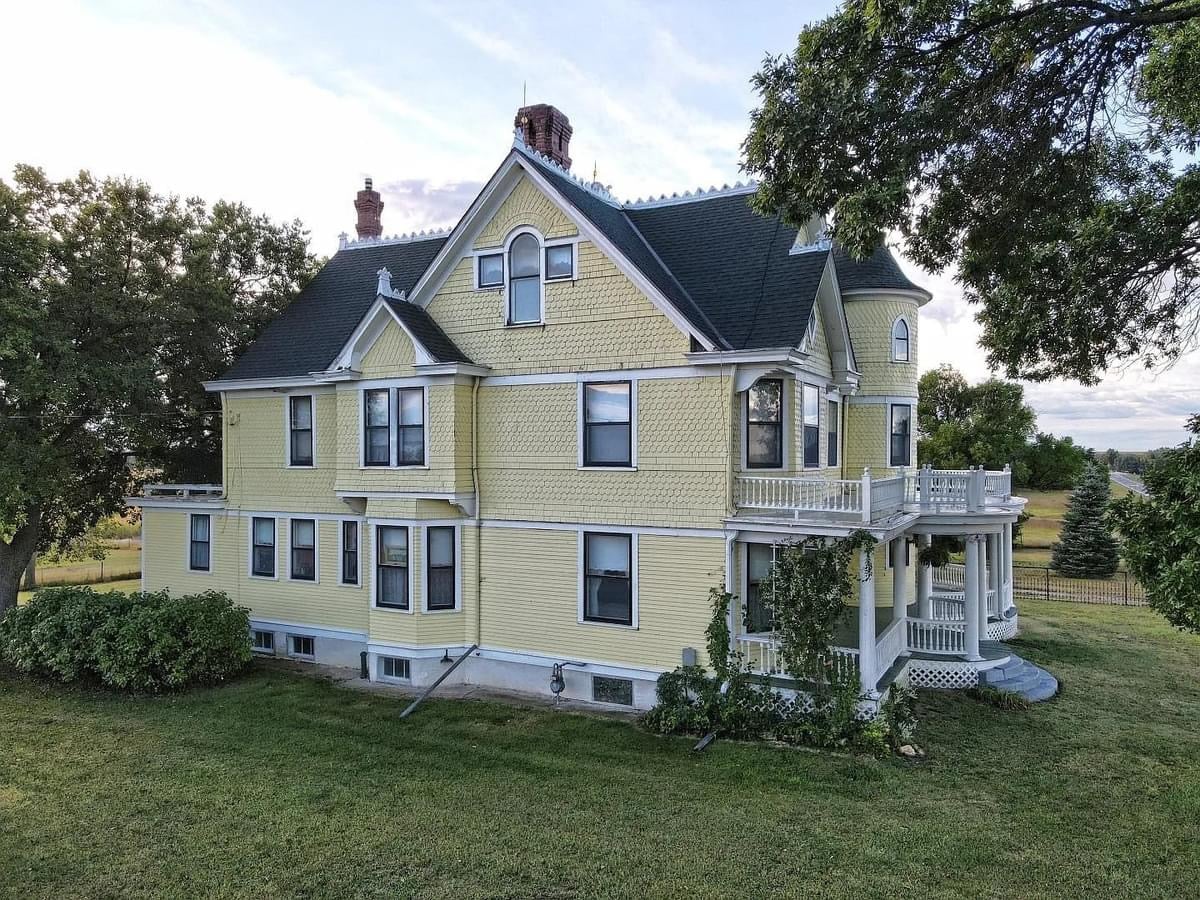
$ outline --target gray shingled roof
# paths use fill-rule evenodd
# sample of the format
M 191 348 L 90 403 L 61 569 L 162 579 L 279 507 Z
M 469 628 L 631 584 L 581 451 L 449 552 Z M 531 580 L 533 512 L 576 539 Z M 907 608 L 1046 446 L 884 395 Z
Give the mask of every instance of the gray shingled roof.
M 409 293 L 447 239 L 441 236 L 436 239 L 342 249 L 333 256 L 298 296 L 263 332 L 242 357 L 221 377 L 227 380 L 302 376 L 328 368 L 377 298 L 378 270 L 386 266 L 392 274 L 392 287 Z M 449 362 L 466 359 L 425 312 L 409 304 L 403 304 L 416 313 L 410 317 L 423 344 L 427 335 L 436 346 L 426 345 L 430 352 Z
M 708 337 L 718 349 L 758 349 L 800 345 L 830 251 L 790 254 L 797 232 L 777 217 L 761 217 L 750 208 L 748 193 L 728 193 L 673 203 L 621 207 L 598 196 L 538 157 L 514 149 L 520 160 L 543 176 L 653 284 L 698 332 Z M 392 288 L 410 292 L 447 240 L 442 238 L 341 249 L 222 378 L 241 379 L 300 376 L 327 369 L 376 299 L 377 270 L 385 266 L 392 272 Z M 841 290 L 886 289 L 921 290 L 904 275 L 891 251 L 881 246 L 867 260 L 855 261 L 836 246 L 832 251 Z M 397 300 L 390 304 L 411 331 L 440 362 L 470 362 L 423 308 Z

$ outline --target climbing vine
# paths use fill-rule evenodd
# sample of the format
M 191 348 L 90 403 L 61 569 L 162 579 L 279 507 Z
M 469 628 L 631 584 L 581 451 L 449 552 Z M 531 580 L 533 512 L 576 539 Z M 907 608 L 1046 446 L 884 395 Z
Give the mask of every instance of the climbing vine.
M 860 551 L 867 555 L 868 565 L 876 540 L 867 531 L 859 530 L 842 539 L 813 537 L 785 545 L 778 552 L 770 574 L 771 589 L 764 592 L 764 603 L 772 614 L 781 658 L 787 670 L 795 677 L 812 682 L 819 690 L 838 680 L 839 674 L 830 652 L 838 626 L 847 613 L 848 604 L 857 591 L 858 577 L 855 571 L 855 552 Z

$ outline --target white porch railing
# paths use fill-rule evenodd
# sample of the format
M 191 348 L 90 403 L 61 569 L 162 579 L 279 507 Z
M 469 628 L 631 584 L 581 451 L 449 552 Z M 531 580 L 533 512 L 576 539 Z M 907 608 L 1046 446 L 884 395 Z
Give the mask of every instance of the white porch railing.
M 876 679 L 885 674 L 907 648 L 904 620 L 894 620 L 877 639 L 875 656 L 876 660 Z
M 939 593 L 931 595 L 931 618 L 940 621 L 961 621 L 965 619 L 965 596 L 963 592 L 953 592 L 951 593 Z
M 962 470 L 935 470 L 928 467 L 911 472 L 901 469 L 896 476 L 874 478 L 868 468 L 858 480 L 838 480 L 799 476 L 741 475 L 735 478 L 734 506 L 739 509 L 784 513 L 795 519 L 809 513 L 856 519 L 865 523 L 884 520 L 900 512 L 980 511 L 989 504 L 1006 502 L 1010 499 L 1011 475 L 1010 471 L 986 472 L 982 469 Z
M 862 510 L 862 481 L 834 480 L 792 477 L 754 476 L 738 476 L 735 481 L 735 505 L 740 508 L 788 511 L 797 515 L 804 512 L 861 514 Z
M 910 650 L 929 654 L 960 655 L 966 652 L 966 622 L 951 622 L 933 619 L 907 618 L 907 645 Z
M 196 500 L 209 500 L 220 499 L 225 495 L 223 485 L 205 484 L 165 484 L 157 483 L 143 485 L 143 496 L 148 498 L 163 499 Z
M 742 655 L 746 664 L 751 671 L 764 675 L 789 677 L 782 662 L 779 652 L 777 639 L 771 634 L 743 634 L 736 637 L 737 649 Z M 856 648 L 831 647 L 830 664 L 838 676 L 857 680 L 859 668 L 859 652 Z

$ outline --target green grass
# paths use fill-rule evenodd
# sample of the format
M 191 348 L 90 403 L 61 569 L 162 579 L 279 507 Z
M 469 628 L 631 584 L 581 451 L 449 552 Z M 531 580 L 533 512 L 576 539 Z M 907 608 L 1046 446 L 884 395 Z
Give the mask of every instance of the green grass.
M 1200 853 L 1195 829 L 1200 813 L 1200 637 L 1176 634 L 1149 610 L 1024 603 L 1019 652 L 1061 676 L 1065 693 L 1028 711 L 1004 711 L 959 695 L 925 693 L 921 700 L 923 762 L 877 761 L 718 741 L 702 755 L 691 752 L 692 740 L 655 738 L 624 722 L 483 702 L 431 700 L 407 721 L 398 720 L 403 701 L 261 667 L 234 684 L 178 697 L 130 698 L 11 679 L 0 683 L 0 894 L 16 897 L 287 896 L 325 897 L 888 896 L 1194 896 Z
M 1017 492 L 1029 500 L 1025 510 L 1031 518 L 1022 526 L 1020 543 L 1014 547 L 1014 565 L 1049 566 L 1051 556 L 1050 547 L 1058 540 L 1062 520 L 1070 495 L 1070 491 L 1049 491 L 1021 490 Z M 1129 490 L 1112 483 L 1112 497 L 1118 498 L 1127 494 Z
M 128 579 L 89 585 L 95 592 L 102 593 L 112 591 L 121 591 L 128 592 L 140 590 L 140 579 Z M 24 604 L 32 597 L 33 592 L 24 591 L 18 593 L 18 604 Z
M 141 550 L 139 541 L 122 542 L 116 546 L 111 547 L 105 560 L 99 561 L 91 559 L 53 564 L 39 562 L 37 573 L 39 586 L 50 586 L 58 584 L 87 584 L 99 582 L 103 579 L 141 574 Z

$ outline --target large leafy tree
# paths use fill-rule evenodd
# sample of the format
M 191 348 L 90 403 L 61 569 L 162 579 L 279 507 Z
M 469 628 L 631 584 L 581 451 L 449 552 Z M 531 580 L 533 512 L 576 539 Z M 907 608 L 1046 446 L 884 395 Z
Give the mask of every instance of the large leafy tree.
M 997 470 L 1011 464 L 1017 483 L 1024 483 L 1026 443 L 1034 434 L 1035 414 L 1024 402 L 1023 388 L 1019 385 L 993 379 L 971 386 L 958 371 L 947 365 L 925 373 L 918 382 L 917 422 L 919 434 L 918 445 L 918 462 L 941 468 L 963 468 L 976 465 Z
M 1200 416 L 1192 416 L 1187 428 L 1195 437 L 1176 448 L 1158 451 L 1142 476 L 1150 493 L 1148 500 L 1129 494 L 1111 505 L 1111 522 L 1123 537 L 1123 555 L 1130 570 L 1145 587 L 1149 604 L 1177 627 L 1200 633 Z
M 38 169 L 20 166 L 9 184 L 0 179 L 0 612 L 15 603 L 19 577 L 34 552 L 70 542 L 122 506 L 122 496 L 131 488 L 133 464 L 185 479 L 215 477 L 219 464 L 219 404 L 204 393 L 198 382 L 218 375 L 315 270 L 300 223 L 275 224 L 237 204 L 218 203 L 209 210 L 201 201 L 158 196 L 147 185 L 128 179 L 97 180 L 85 172 L 75 178 L 53 183 Z
M 1116 572 L 1119 562 L 1119 550 L 1106 514 L 1110 496 L 1110 487 L 1108 469 L 1090 462 L 1085 468 L 1076 484 L 1064 513 L 1059 538 L 1052 548 L 1051 566 L 1064 576 L 1084 578 L 1109 578 Z
M 1068 436 L 1059 438 L 1051 434 L 1039 433 L 1026 448 L 1024 455 L 1024 480 L 1022 484 L 1040 490 L 1065 490 L 1071 488 L 1081 475 L 1088 460 L 1087 451 L 1075 444 L 1072 438 Z
M 795 225 L 832 211 L 834 238 L 855 255 L 865 256 L 889 230 L 902 234 L 912 259 L 931 270 L 954 264 L 967 299 L 977 304 L 990 363 L 1010 376 L 1041 380 L 1062 375 L 1090 383 L 1118 359 L 1171 360 L 1194 340 L 1200 319 L 1200 168 L 1193 156 L 1200 140 L 1200 0 L 847 0 L 835 15 L 803 30 L 792 55 L 768 58 L 754 80 L 761 99 L 744 146 L 746 167 L 762 181 L 755 202 L 765 212 L 781 211 Z

